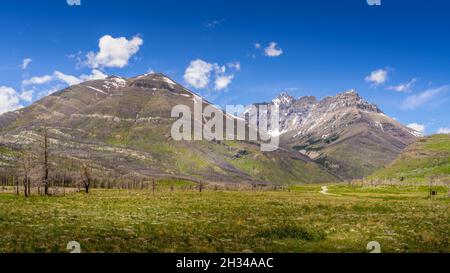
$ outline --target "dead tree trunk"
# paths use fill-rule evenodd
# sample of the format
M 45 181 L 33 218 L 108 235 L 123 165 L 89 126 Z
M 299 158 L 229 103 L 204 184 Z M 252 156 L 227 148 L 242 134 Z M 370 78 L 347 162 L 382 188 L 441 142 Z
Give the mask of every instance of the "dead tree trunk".
M 29 169 L 30 159 L 29 155 L 24 155 L 22 162 L 23 165 L 22 165 L 24 173 L 23 183 L 24 187 L 24 193 L 25 197 L 28 197 L 30 193 L 29 188 Z
M 27 186 L 28 184 L 27 179 L 29 179 L 25 176 L 23 179 L 24 191 L 24 196 L 27 197 L 28 197 L 28 191 Z
M 152 193 L 155 194 L 156 187 L 156 183 L 154 178 L 152 181 Z
M 63 177 L 62 185 L 63 189 L 63 194 L 65 197 L 65 185 L 66 175 L 64 172 Z
M 44 193 L 45 195 L 49 195 L 49 181 L 48 177 L 49 173 L 48 162 L 48 138 L 47 129 L 45 126 L 44 130 L 43 137 L 44 144 L 43 142 L 43 146 L 44 152 L 43 150 L 44 155 L 43 162 L 43 178 L 42 178 L 44 186 Z
M 82 172 L 84 188 L 85 188 L 85 193 L 88 195 L 91 182 L 91 177 L 90 172 L 87 166 L 85 165 L 84 164 Z
M 15 184 L 16 188 L 16 195 L 19 195 L 19 179 L 14 176 L 13 177 L 13 184 Z

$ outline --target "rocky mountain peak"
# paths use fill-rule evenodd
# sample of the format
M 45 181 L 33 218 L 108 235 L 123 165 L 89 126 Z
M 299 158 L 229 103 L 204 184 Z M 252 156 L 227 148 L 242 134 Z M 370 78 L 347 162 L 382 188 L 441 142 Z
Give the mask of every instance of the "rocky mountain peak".
M 317 98 L 313 96 L 303 96 L 296 100 L 294 104 L 297 107 L 306 107 L 316 105 L 318 102 Z
M 356 108 L 360 110 L 374 112 L 378 113 L 382 113 L 382 112 L 377 105 L 370 103 L 366 100 L 362 98 L 356 90 L 353 89 L 340 93 L 334 96 L 327 97 L 321 100 L 319 107 L 328 111 L 335 111 L 341 109 Z
M 287 93 L 285 92 L 281 92 L 277 97 L 272 100 L 272 103 L 281 107 L 287 107 L 291 106 L 295 99 Z
M 159 89 L 164 89 L 171 90 L 183 88 L 180 86 L 174 81 L 171 78 L 164 74 L 160 73 L 148 73 L 138 76 L 137 76 L 131 79 L 130 80 L 133 87 L 152 89 L 154 90 Z

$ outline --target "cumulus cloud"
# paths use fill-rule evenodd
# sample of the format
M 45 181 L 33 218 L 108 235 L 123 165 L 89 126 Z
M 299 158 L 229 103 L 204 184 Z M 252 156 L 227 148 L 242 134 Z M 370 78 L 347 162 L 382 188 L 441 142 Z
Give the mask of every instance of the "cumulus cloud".
M 53 77 L 49 75 L 44 75 L 46 76 L 36 76 L 29 79 L 26 79 L 22 81 L 22 85 L 26 86 L 31 85 L 40 85 L 48 83 L 53 80 Z
M 445 92 L 449 89 L 449 86 L 443 86 L 436 88 L 427 90 L 419 94 L 408 96 L 401 106 L 403 110 L 412 110 L 416 109 L 421 106 L 432 101 L 436 98 L 441 94 Z
M 426 126 L 422 124 L 415 123 L 411 123 L 406 126 L 418 132 L 423 135 L 425 132 Z
M 388 70 L 386 69 L 379 69 L 372 72 L 371 73 L 371 74 L 365 77 L 365 81 L 375 86 L 380 85 L 384 83 L 388 80 Z
M 32 61 L 32 59 L 30 58 L 25 58 L 23 61 L 21 66 L 23 70 L 27 69 L 29 65 Z
M 198 60 L 191 61 L 189 66 L 187 68 L 184 75 L 184 80 L 191 86 L 198 89 L 206 88 L 210 81 L 211 70 L 212 71 L 214 67 L 214 65 L 204 61 L 200 59 L 196 59 Z
M 24 90 L 24 92 L 23 90 L 19 96 L 20 99 L 26 102 L 31 102 L 33 99 L 34 90 Z
M 234 75 L 220 75 L 222 76 L 217 76 L 215 80 L 215 87 L 213 87 L 217 90 L 222 90 L 227 88 L 231 83 L 234 77 Z
M 450 134 L 450 128 L 440 128 L 437 130 L 437 134 Z
M 67 84 L 70 86 L 78 84 L 82 82 L 80 79 L 74 76 L 65 74 L 61 72 L 57 71 L 55 71 L 53 75 L 54 75 L 54 79 L 58 80 Z
M 83 81 L 97 80 L 101 80 L 106 78 L 109 76 L 107 75 L 101 71 L 97 69 L 93 69 L 90 75 L 86 75 L 84 74 L 80 76 L 80 79 Z
M 143 44 L 143 39 L 137 36 L 134 37 L 130 40 L 124 37 L 114 38 L 109 35 L 105 35 L 99 39 L 99 52 L 95 53 L 91 51 L 87 55 L 87 65 L 92 68 L 109 67 L 115 67 L 122 68 L 128 65 L 130 58 L 139 51 L 140 48 Z
M 191 61 L 185 72 L 184 77 L 185 82 L 189 85 L 195 88 L 199 89 L 203 89 L 208 88 L 212 77 L 214 77 L 214 89 L 218 91 L 226 89 L 231 83 L 234 78 L 234 74 L 227 74 L 227 67 L 234 70 L 239 71 L 241 67 L 239 62 L 232 62 L 221 66 L 216 63 L 209 63 L 200 59 L 196 59 L 198 60 Z
M 267 46 L 264 50 L 264 55 L 270 57 L 277 57 L 283 54 L 283 50 L 279 47 L 278 46 L 276 42 L 271 42 L 268 47 Z
M 16 110 L 23 107 L 20 103 L 20 99 L 18 93 L 12 88 L 4 86 L 0 86 L 0 114 Z
M 417 81 L 417 80 L 415 77 L 408 82 L 393 86 L 390 86 L 386 89 L 391 90 L 405 93 L 412 91 L 411 90 L 414 86 Z

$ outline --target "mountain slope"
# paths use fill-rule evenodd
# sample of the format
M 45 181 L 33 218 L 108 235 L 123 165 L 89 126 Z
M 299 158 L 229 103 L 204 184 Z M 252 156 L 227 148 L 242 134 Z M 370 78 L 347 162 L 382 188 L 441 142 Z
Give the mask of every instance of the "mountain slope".
M 356 91 L 352 90 L 332 97 L 327 97 L 319 101 L 314 97 L 303 97 L 296 99 L 283 92 L 269 104 L 273 106 L 279 106 L 281 115 L 280 124 L 281 144 L 309 157 L 343 179 L 349 179 L 365 177 L 385 165 L 393 161 L 404 148 L 414 142 L 419 133 L 401 124 L 383 113 L 377 106 L 362 99 Z
M 199 97 L 162 74 L 149 74 L 127 79 L 113 76 L 103 80 L 95 80 L 72 86 L 42 99 L 26 108 L 0 116 L 0 145 L 5 151 L 0 159 L 4 165 L 12 164 L 15 158 L 9 155 L 16 150 L 27 149 L 40 141 L 42 128 L 47 126 L 50 139 L 53 171 L 73 171 L 78 165 L 85 163 L 92 167 L 98 176 L 114 177 L 131 173 L 136 173 L 150 177 L 172 177 L 195 180 L 205 180 L 219 182 L 261 182 L 290 183 L 336 181 L 336 177 L 331 175 L 305 156 L 282 150 L 269 153 L 261 153 L 258 143 L 242 141 L 174 141 L 171 136 L 171 126 L 178 118 L 171 118 L 171 109 L 178 104 L 186 105 L 191 109 L 201 101 Z M 235 119 L 230 115 L 226 115 L 224 119 Z M 208 101 L 203 101 L 203 106 L 209 105 Z
M 377 171 L 369 177 L 369 179 L 392 180 L 404 180 L 410 182 L 423 182 L 428 181 L 431 177 L 436 176 L 440 178 L 441 180 L 450 181 L 450 135 L 435 135 L 421 139 L 404 150 L 394 162 L 384 168 Z

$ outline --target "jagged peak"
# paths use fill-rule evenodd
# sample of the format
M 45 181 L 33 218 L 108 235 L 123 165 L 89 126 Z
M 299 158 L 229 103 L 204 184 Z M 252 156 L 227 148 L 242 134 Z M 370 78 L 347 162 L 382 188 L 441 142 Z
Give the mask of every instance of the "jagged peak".
M 356 89 L 351 89 L 344 91 L 340 93 L 339 93 L 333 97 L 350 97 L 361 98 L 361 97 Z
M 333 104 L 333 108 L 339 107 L 355 107 L 359 109 L 373 112 L 382 113 L 382 112 L 377 105 L 369 102 L 360 96 L 358 92 L 354 88 L 349 90 L 345 91 L 334 96 L 330 96 L 323 99 L 320 103 L 324 105 Z
M 293 103 L 295 99 L 286 92 L 281 92 L 279 95 L 272 100 L 273 104 L 278 105 L 288 106 L 292 104 L 292 101 Z
M 316 104 L 318 101 L 316 97 L 314 96 L 301 96 L 303 97 L 299 97 L 296 101 L 297 103 L 301 103 Z

